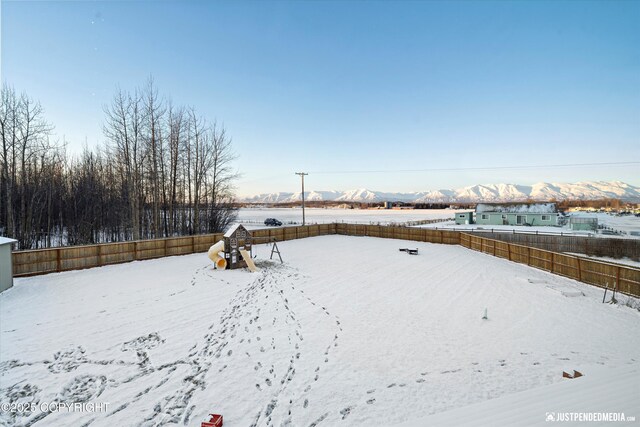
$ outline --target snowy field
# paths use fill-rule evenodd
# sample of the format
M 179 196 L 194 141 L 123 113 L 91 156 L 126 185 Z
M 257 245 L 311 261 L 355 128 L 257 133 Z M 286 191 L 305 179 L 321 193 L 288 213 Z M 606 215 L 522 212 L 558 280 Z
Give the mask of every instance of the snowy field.
M 606 213 L 598 213 L 594 215 L 598 218 L 598 223 L 619 231 L 627 233 L 634 231 L 640 232 L 640 217 L 629 215 L 619 216 Z M 584 213 L 573 212 L 570 214 L 574 215 L 585 216 Z
M 444 209 L 415 210 L 411 209 L 400 210 L 370 209 L 305 208 L 306 224 L 325 223 L 344 223 L 377 224 L 384 225 L 393 223 L 397 224 L 412 221 L 454 218 L 456 210 Z M 294 223 L 302 224 L 302 208 L 241 208 L 239 212 L 238 221 L 244 224 L 253 224 L 263 225 L 266 218 L 275 218 L 286 224 Z
M 224 414 L 225 426 L 300 426 L 443 425 L 463 425 L 460 421 L 483 413 L 489 425 L 543 425 L 546 412 L 595 409 L 594 402 L 606 402 L 606 410 L 640 418 L 640 311 L 625 305 L 602 304 L 602 290 L 461 247 L 363 237 L 325 236 L 278 243 L 285 263 L 268 261 L 269 247 L 256 246 L 258 271 L 214 271 L 205 254 L 165 258 L 16 280 L 14 288 L 0 294 L 0 402 L 45 404 L 70 401 L 109 405 L 105 412 L 68 412 L 0 413 L 0 424 L 48 426 L 197 426 L 212 412 Z M 562 371 L 581 371 L 585 377 L 569 380 L 561 378 Z M 416 257 L 397 250 L 404 247 L 420 249 Z M 615 400 L 601 393 L 615 387 Z M 489 319 L 481 319 L 486 307 Z
M 467 230 L 486 231 L 507 232 L 532 233 L 555 234 L 560 235 L 560 233 L 565 234 L 586 235 L 594 235 L 594 233 L 585 231 L 573 231 L 567 226 L 563 227 L 553 226 L 529 226 L 507 225 L 489 225 L 467 224 L 456 224 L 455 221 L 444 221 L 444 222 L 414 226 L 419 228 L 448 229 L 463 231 Z
M 445 221 L 453 218 L 456 212 L 469 211 L 448 209 L 436 210 L 415 210 L 409 209 L 401 210 L 367 209 L 305 208 L 306 221 L 308 224 L 329 223 L 350 223 L 387 225 L 394 224 L 403 224 L 413 221 L 441 219 L 443 222 L 417 226 L 428 228 L 445 228 L 461 230 L 476 230 L 480 229 L 534 233 L 561 234 L 572 234 L 586 236 L 593 235 L 604 237 L 640 238 L 640 236 L 633 236 L 627 233 L 634 231 L 640 232 L 640 217 L 630 216 L 617 216 L 605 213 L 589 214 L 597 216 L 599 223 L 616 230 L 628 234 L 620 235 L 608 235 L 596 234 L 585 231 L 575 231 L 570 229 L 568 224 L 562 227 L 536 226 L 529 227 L 517 226 L 489 225 L 456 225 L 453 220 Z M 250 229 L 264 228 L 264 220 L 268 218 L 276 218 L 285 224 L 302 224 L 302 208 L 241 208 L 239 212 L 238 221 Z M 584 212 L 572 212 L 571 215 L 584 216 Z

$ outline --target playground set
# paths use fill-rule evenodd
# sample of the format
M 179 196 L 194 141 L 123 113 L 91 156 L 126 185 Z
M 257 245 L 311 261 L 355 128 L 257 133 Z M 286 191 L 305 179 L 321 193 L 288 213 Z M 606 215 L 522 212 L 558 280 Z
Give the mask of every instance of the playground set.
M 208 251 L 208 257 L 214 264 L 215 268 L 221 270 L 230 269 L 247 268 L 252 272 L 257 271 L 252 255 L 252 247 L 255 240 L 250 231 L 240 224 L 233 225 L 224 235 L 223 239 L 211 246 Z M 275 239 L 270 241 L 272 247 L 270 259 L 272 259 L 274 254 L 277 254 L 282 264 L 282 258 Z

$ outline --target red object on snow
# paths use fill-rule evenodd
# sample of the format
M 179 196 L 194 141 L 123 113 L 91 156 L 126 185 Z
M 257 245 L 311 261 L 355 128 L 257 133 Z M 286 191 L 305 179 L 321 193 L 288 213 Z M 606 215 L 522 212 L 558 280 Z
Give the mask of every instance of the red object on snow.
M 223 416 L 218 414 L 209 414 L 212 418 L 208 421 L 204 421 L 201 423 L 201 427 L 222 427 L 223 425 Z

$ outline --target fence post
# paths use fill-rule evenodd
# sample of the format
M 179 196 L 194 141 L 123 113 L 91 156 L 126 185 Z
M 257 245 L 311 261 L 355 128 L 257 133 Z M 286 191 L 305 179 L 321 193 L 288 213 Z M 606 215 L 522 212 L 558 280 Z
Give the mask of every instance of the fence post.
M 167 254 L 167 240 L 169 239 L 165 238 L 164 241 L 164 255 L 166 258 Z
M 61 270 L 61 261 L 60 248 L 57 248 L 56 251 L 57 270 L 59 273 Z
M 618 292 L 620 289 L 620 273 L 621 269 L 619 265 L 616 270 L 616 287 L 618 288 Z
M 554 252 L 551 252 L 551 267 L 550 272 L 554 273 Z
M 507 243 L 508 247 L 508 260 L 510 261 L 512 260 L 511 251 L 511 245 L 508 241 Z
M 194 242 L 195 238 L 193 235 L 191 238 L 191 253 L 194 253 L 195 252 L 194 248 L 195 250 Z
M 134 260 L 138 260 L 138 256 L 137 241 L 134 241 Z
M 528 253 L 527 261 L 527 265 L 530 266 L 530 262 L 531 256 L 530 254 L 531 248 L 527 246 L 527 255 Z
M 101 258 L 101 246 L 99 243 L 97 246 L 97 266 L 101 266 L 102 265 Z
M 578 280 L 581 281 L 582 281 L 581 264 L 581 258 L 577 258 L 578 264 Z

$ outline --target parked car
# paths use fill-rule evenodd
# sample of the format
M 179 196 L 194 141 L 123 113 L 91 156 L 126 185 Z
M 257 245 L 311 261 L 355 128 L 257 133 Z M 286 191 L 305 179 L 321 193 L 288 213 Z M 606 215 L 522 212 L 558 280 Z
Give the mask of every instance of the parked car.
M 282 226 L 282 222 L 274 218 L 267 218 L 264 222 L 265 225 L 270 226 Z

